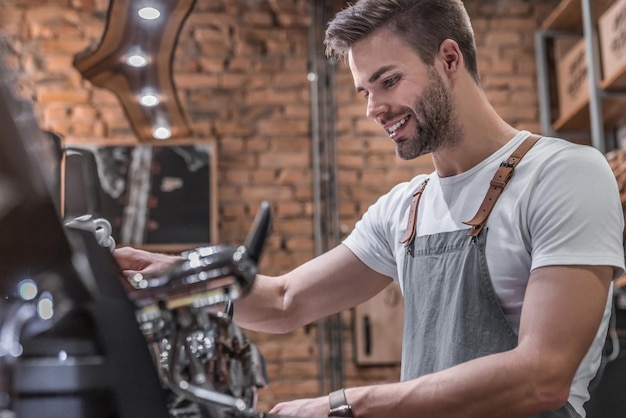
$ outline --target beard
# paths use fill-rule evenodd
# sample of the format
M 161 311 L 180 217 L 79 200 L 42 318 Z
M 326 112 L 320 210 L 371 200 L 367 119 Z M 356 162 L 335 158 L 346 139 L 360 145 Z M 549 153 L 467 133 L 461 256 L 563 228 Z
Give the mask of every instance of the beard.
M 443 148 L 450 147 L 459 142 L 461 136 L 462 128 L 455 114 L 452 96 L 433 67 L 429 67 L 428 73 L 430 82 L 419 99 L 415 103 L 413 112 L 416 126 L 416 132 L 406 140 L 398 143 L 397 148 L 397 155 L 401 158 L 407 160 L 413 159 L 428 153 L 437 151 Z

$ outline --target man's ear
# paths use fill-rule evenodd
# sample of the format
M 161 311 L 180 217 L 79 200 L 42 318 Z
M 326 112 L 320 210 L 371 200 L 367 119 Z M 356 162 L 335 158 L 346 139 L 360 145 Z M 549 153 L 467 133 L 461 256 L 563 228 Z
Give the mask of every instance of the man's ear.
M 456 78 L 458 73 L 464 66 L 464 59 L 457 42 L 451 39 L 446 39 L 441 44 L 439 48 L 439 55 L 444 65 L 444 70 L 448 78 L 452 79 Z

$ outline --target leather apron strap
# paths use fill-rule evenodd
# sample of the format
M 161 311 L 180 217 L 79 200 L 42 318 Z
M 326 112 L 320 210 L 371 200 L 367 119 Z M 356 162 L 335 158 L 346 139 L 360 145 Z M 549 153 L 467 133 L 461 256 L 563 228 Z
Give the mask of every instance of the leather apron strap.
M 468 235 L 473 237 L 477 236 L 484 227 L 489 216 L 497 200 L 511 178 L 514 169 L 519 163 L 523 157 L 535 144 L 542 137 L 537 135 L 530 135 L 518 148 L 514 150 L 507 160 L 502 162 L 499 167 L 490 183 L 490 187 L 476 215 L 469 221 L 463 223 L 471 226 Z M 408 248 L 415 238 L 418 209 L 419 202 L 429 179 L 426 179 L 414 194 L 411 204 L 406 230 L 400 242 Z
M 490 186 L 476 215 L 469 221 L 463 223 L 471 227 L 468 233 L 469 236 L 475 237 L 482 231 L 491 212 L 497 200 L 508 183 L 512 176 L 514 169 L 519 163 L 524 156 L 535 144 L 541 137 L 537 135 L 530 135 L 527 139 L 514 150 L 507 160 L 501 163 L 490 183 Z
M 416 226 L 418 207 L 422 194 L 429 180 L 428 178 L 427 178 L 413 195 L 409 213 L 407 227 L 404 235 L 400 241 L 403 244 L 408 245 L 414 240 L 416 232 Z

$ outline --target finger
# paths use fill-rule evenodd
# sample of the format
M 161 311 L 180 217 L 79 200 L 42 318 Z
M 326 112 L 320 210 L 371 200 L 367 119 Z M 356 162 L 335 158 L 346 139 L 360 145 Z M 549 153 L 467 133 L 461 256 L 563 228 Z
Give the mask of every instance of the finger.
M 281 412 L 281 404 L 277 404 L 272 408 L 270 409 L 269 413 L 277 414 Z

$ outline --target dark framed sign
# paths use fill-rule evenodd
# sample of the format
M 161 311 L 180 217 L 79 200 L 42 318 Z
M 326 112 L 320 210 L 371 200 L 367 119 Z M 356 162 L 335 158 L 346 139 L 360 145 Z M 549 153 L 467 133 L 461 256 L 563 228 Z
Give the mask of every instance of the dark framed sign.
M 204 142 L 167 145 L 96 145 L 88 144 L 66 145 L 65 150 L 63 189 L 63 215 L 67 218 L 89 214 L 107 219 L 112 224 L 112 235 L 118 245 L 129 245 L 151 250 L 180 251 L 216 242 L 216 170 L 213 144 Z

